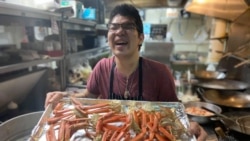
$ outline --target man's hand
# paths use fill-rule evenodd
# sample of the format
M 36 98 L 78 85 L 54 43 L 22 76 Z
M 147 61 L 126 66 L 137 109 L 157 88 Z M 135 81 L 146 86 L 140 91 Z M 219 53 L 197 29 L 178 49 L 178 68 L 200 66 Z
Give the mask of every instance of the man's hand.
M 190 126 L 189 131 L 191 134 L 195 135 L 195 136 L 197 139 L 197 141 L 206 141 L 207 136 L 208 136 L 205 130 L 196 122 L 190 122 Z

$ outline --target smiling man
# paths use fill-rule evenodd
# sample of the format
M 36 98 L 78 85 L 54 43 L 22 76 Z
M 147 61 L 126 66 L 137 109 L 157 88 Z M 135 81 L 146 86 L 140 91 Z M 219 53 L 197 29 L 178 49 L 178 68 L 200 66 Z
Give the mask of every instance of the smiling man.
M 108 99 L 137 100 L 156 101 L 178 101 L 175 92 L 175 88 L 172 77 L 169 70 L 166 65 L 155 61 L 140 57 L 140 49 L 144 39 L 143 29 L 143 25 L 139 14 L 138 13 L 137 9 L 130 5 L 122 4 L 113 9 L 110 16 L 110 20 L 107 26 L 108 28 L 108 42 L 114 56 L 107 59 L 102 59 L 95 68 L 88 82 L 87 87 L 88 95 L 91 94 L 92 96 Z

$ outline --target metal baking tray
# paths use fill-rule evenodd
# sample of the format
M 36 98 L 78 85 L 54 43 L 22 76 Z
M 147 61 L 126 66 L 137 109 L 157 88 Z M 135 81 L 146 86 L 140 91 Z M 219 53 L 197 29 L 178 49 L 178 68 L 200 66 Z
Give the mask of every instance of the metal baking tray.
M 141 107 L 146 104 L 147 106 L 149 105 L 155 109 L 155 110 L 159 110 L 159 106 L 161 106 L 173 109 L 175 112 L 177 117 L 186 129 L 190 126 L 189 122 L 188 117 L 185 112 L 185 108 L 183 104 L 179 102 L 156 102 L 142 101 L 122 100 L 113 100 L 99 99 L 81 98 L 76 99 L 82 103 L 82 104 L 87 105 L 91 105 L 95 104 L 102 103 L 118 102 L 121 104 L 122 108 L 126 113 L 127 108 L 132 105 L 137 107 Z M 45 110 L 42 115 L 36 126 L 34 128 L 29 139 L 29 141 L 42 141 L 46 140 L 45 133 L 48 128 L 49 125 L 46 123 L 46 119 L 52 116 L 52 112 L 53 110 L 51 105 L 49 105 Z M 182 141 L 196 141 L 196 138 L 193 136 L 188 134 L 188 133 L 184 135 L 183 134 L 183 139 L 179 139 Z M 70 106 L 72 106 L 69 98 L 65 98 L 61 100 Z

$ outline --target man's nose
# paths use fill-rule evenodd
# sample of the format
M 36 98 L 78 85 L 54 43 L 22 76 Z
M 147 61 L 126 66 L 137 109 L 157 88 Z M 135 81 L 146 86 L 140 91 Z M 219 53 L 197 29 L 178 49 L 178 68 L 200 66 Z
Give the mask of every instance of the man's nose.
M 125 31 L 125 29 L 121 26 L 123 25 L 119 25 L 119 28 L 117 28 L 116 32 L 120 33 L 120 32 L 124 33 Z

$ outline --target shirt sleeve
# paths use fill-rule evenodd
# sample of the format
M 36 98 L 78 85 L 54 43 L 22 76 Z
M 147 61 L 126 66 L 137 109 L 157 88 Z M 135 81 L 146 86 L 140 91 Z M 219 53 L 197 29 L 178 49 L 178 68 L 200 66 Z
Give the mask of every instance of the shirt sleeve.
M 87 88 L 89 92 L 95 95 L 99 95 L 100 93 L 98 88 L 97 90 L 98 86 L 98 81 L 99 77 L 98 73 L 99 75 L 101 71 L 101 61 L 99 61 L 95 66 L 91 74 L 90 75 L 90 76 L 87 82 Z
M 174 79 L 168 67 L 167 66 L 162 69 L 163 72 L 159 74 L 162 74 L 161 79 L 162 81 L 160 90 L 159 99 L 161 100 L 165 100 L 171 102 L 177 102 L 178 100 L 176 93 Z

